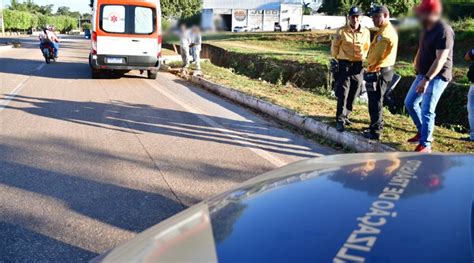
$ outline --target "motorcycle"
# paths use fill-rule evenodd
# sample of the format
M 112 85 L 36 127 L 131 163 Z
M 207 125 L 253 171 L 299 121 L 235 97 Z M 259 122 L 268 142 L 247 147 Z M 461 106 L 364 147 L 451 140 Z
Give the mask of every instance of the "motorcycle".
M 54 55 L 54 48 L 52 44 L 50 43 L 44 43 L 42 47 L 42 52 L 45 59 L 45 61 L 47 64 L 51 63 L 51 60 L 55 62 L 56 60 L 55 56 Z

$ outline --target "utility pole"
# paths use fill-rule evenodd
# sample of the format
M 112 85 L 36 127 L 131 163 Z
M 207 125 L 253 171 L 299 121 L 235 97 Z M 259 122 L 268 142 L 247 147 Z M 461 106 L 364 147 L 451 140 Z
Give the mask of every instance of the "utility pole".
M 0 0 L 0 21 L 1 31 L 2 35 L 5 35 L 4 18 L 3 13 L 3 9 L 4 5 L 3 4 L 3 0 Z

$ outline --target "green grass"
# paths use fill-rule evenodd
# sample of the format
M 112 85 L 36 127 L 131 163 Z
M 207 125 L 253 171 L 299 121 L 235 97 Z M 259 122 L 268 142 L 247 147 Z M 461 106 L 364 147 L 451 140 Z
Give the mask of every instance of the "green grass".
M 211 44 L 233 52 L 244 53 L 257 54 L 263 57 L 271 58 L 279 60 L 288 60 L 302 62 L 312 62 L 327 65 L 331 57 L 330 50 L 330 37 L 335 31 L 328 30 L 319 32 L 288 34 L 290 33 L 249 33 L 245 34 L 227 33 L 222 33 L 206 35 L 203 37 L 205 43 Z M 458 41 L 455 51 L 455 55 L 454 82 L 465 84 L 469 84 L 466 76 L 469 65 L 463 61 L 463 57 L 471 43 L 474 47 L 474 42 L 469 37 L 474 37 L 474 20 L 463 21 L 456 23 L 454 27 L 458 30 L 464 26 L 471 29 L 457 32 L 457 40 L 462 39 L 462 41 Z M 411 34 L 408 42 L 403 40 L 400 41 L 401 49 L 399 53 L 396 68 L 397 73 L 403 76 L 414 76 L 413 59 L 415 51 L 411 50 L 416 45 L 417 41 Z M 401 32 L 400 39 L 405 37 Z
M 164 56 L 166 56 L 179 55 L 173 50 L 163 48 L 162 51 L 162 55 Z
M 309 116 L 333 126 L 335 126 L 334 118 L 336 106 L 335 99 L 309 92 L 290 85 L 275 85 L 267 82 L 256 80 L 240 75 L 236 74 L 230 69 L 218 67 L 209 63 L 203 63 L 202 67 L 206 79 L 228 86 L 245 93 L 251 95 L 296 111 L 304 115 Z M 385 110 L 385 127 L 382 142 L 392 146 L 402 151 L 410 151 L 414 149 L 414 145 L 407 144 L 405 141 L 415 134 L 416 129 L 409 117 L 400 115 L 393 115 Z M 467 135 L 442 127 L 437 127 L 435 134 L 435 142 L 433 146 L 436 151 L 443 152 L 459 152 L 474 153 L 474 144 L 460 140 Z M 355 124 L 349 128 L 349 132 L 360 133 L 369 123 L 369 118 L 367 106 L 362 104 L 357 104 L 351 118 Z
M 222 34 L 215 34 L 204 36 L 204 42 L 210 44 L 223 48 L 227 50 L 242 53 L 258 54 L 263 57 L 267 57 L 282 60 L 289 60 L 301 62 L 314 62 L 322 64 L 329 64 L 328 57 L 330 53 L 330 46 L 323 41 L 329 41 L 329 31 L 324 31 L 321 33 L 296 33 L 292 34 L 286 33 L 264 33 L 232 34 L 228 33 Z

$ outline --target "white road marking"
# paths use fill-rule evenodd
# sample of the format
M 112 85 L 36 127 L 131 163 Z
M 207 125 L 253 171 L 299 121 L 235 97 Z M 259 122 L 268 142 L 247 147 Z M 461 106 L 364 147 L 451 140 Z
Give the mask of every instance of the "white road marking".
M 26 78 L 20 83 L 9 93 L 2 99 L 0 99 L 0 112 L 4 110 L 21 90 L 22 90 L 26 83 L 31 77 L 32 76 L 29 76 Z M 36 71 L 40 71 L 45 65 L 46 64 L 42 63 L 36 67 L 31 73 Z
M 179 105 L 185 109 L 189 112 L 194 114 L 200 119 L 209 125 L 213 127 L 218 131 L 224 134 L 238 143 L 244 147 L 250 150 L 259 156 L 268 161 L 272 164 L 277 167 L 287 166 L 288 162 L 284 161 L 265 150 L 259 149 L 260 145 L 246 141 L 242 136 L 236 135 L 234 131 L 229 130 L 223 126 L 214 121 L 208 117 L 200 110 L 182 102 L 182 101 L 173 96 L 172 94 L 161 88 L 157 87 L 155 83 L 148 81 L 144 81 L 149 85 L 157 91 L 162 94 L 175 103 Z
M 35 70 L 36 71 L 38 71 L 42 69 L 46 64 L 44 63 L 42 63 L 36 67 Z

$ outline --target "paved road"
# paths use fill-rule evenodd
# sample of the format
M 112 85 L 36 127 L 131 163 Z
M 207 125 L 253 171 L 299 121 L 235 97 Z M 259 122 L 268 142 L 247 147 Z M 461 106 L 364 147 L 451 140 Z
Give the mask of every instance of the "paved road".
M 245 109 L 188 84 L 170 74 L 160 73 L 157 81 L 152 81 L 133 73 L 121 78 L 90 80 L 87 62 L 88 42 L 78 39 L 64 39 L 58 64 L 45 65 L 33 39 L 23 39 L 23 48 L 0 52 L 0 261 L 87 261 L 103 251 L 118 245 L 144 230 L 205 198 L 230 188 L 241 182 L 282 165 L 306 158 L 329 154 L 333 151 L 296 135 Z

